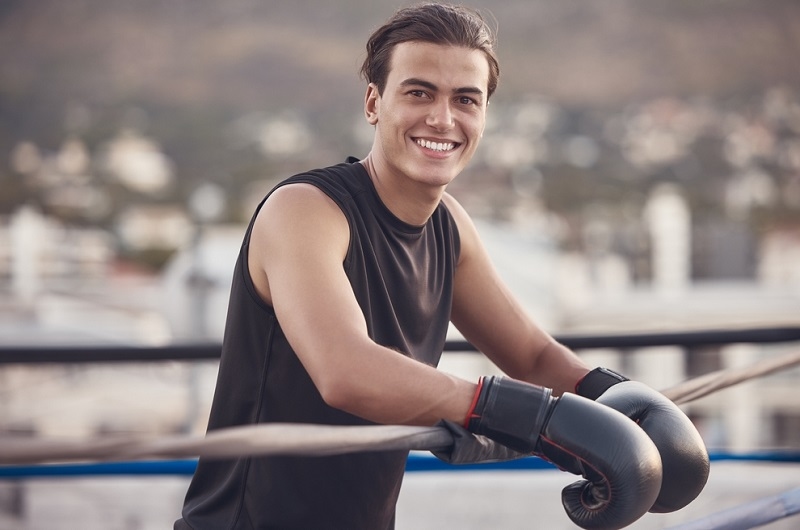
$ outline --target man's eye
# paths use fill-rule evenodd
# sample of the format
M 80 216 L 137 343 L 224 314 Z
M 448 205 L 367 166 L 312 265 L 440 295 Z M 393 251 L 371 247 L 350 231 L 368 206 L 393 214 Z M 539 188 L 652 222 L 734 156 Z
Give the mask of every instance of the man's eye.
M 464 105 L 470 105 L 477 104 L 477 102 L 473 99 L 465 96 L 460 98 L 460 103 Z

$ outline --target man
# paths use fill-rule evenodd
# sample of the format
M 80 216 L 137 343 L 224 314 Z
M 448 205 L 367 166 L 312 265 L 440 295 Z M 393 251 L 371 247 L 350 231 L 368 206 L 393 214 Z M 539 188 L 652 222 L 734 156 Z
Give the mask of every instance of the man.
M 497 85 L 499 73 L 492 33 L 477 12 L 455 6 L 427 4 L 400 10 L 370 37 L 362 72 L 368 82 L 364 102 L 365 119 L 376 128 L 372 148 L 365 158 L 297 175 L 282 183 L 265 198 L 250 223 L 235 270 L 218 381 L 208 429 L 263 422 L 279 422 L 345 425 L 386 424 L 465 426 L 516 450 L 541 455 L 580 475 L 585 463 L 609 460 L 612 475 L 617 462 L 603 452 L 621 440 L 634 440 L 635 449 L 623 458 L 647 460 L 649 448 L 639 438 L 641 429 L 617 412 L 587 399 L 570 396 L 570 414 L 556 412 L 557 396 L 573 391 L 591 368 L 540 328 L 528 316 L 495 271 L 467 212 L 444 190 L 471 160 L 485 127 L 488 102 Z M 392 529 L 407 451 L 386 451 L 311 458 L 285 456 L 214 461 L 201 459 L 176 528 L 295 528 Z M 512 379 L 487 379 L 478 384 L 436 370 L 450 322 Z M 585 415 L 613 425 L 587 436 L 596 440 L 597 450 L 579 434 L 545 449 L 542 436 L 549 422 L 574 422 Z M 638 495 L 646 505 L 635 517 L 650 508 L 661 481 L 659 461 L 655 492 Z

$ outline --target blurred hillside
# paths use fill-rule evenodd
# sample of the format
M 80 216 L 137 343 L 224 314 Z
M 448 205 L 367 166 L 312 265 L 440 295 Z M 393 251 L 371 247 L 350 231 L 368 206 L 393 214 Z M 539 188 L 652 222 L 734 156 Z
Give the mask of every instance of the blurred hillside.
M 60 106 L 82 103 L 103 110 L 109 106 L 142 104 L 158 109 L 217 108 L 219 113 L 254 110 L 277 111 L 289 107 L 323 113 L 341 105 L 359 106 L 361 84 L 356 75 L 367 34 L 402 2 L 354 0 L 339 2 L 233 0 L 228 2 L 178 0 L 170 2 L 109 0 L 41 1 L 6 0 L 0 12 L 0 33 L 2 37 L 2 84 L 4 107 L 15 107 L 27 115 L 55 111 L 50 120 L 61 118 Z M 800 6 L 790 0 L 767 1 L 719 0 L 704 2 L 653 0 L 645 2 L 614 0 L 549 2 L 545 1 L 495 0 L 487 3 L 468 2 L 492 13 L 498 22 L 503 75 L 500 96 L 514 99 L 530 92 L 542 94 L 568 106 L 618 106 L 637 100 L 666 95 L 733 96 L 778 84 L 799 85 L 800 75 L 794 60 L 800 46 Z
M 122 211 L 133 205 L 186 205 L 192 191 L 205 182 L 225 188 L 224 219 L 239 221 L 249 215 L 252 199 L 266 188 L 253 183 L 270 182 L 299 170 L 366 154 L 370 130 L 360 117 L 364 82 L 357 75 L 367 35 L 399 5 L 396 1 L 313 2 L 306 0 L 157 1 L 87 0 L 6 0 L 0 7 L 0 213 L 6 214 L 26 202 L 71 223 L 116 227 Z M 680 181 L 700 215 L 726 217 L 731 207 L 722 203 L 732 184 L 745 189 L 748 230 L 760 230 L 764 222 L 795 223 L 800 202 L 800 68 L 800 4 L 793 1 L 597 0 L 593 1 L 497 0 L 488 3 L 466 2 L 491 12 L 498 24 L 501 83 L 490 112 L 490 134 L 472 170 L 452 188 L 480 213 L 503 216 L 514 205 L 530 206 L 531 199 L 567 219 L 565 244 L 582 245 L 572 223 L 582 224 L 598 204 L 616 209 L 611 224 L 627 222 L 618 217 L 642 204 L 647 193 L 660 181 Z M 125 176 L 118 166 L 130 150 L 147 154 L 146 168 Z

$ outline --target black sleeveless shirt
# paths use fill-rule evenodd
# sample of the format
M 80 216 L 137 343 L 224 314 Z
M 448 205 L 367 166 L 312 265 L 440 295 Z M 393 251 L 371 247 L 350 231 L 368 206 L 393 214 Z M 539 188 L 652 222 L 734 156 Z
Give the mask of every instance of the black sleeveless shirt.
M 333 199 L 346 216 L 350 229 L 350 244 L 343 265 L 366 321 L 371 339 L 429 365 L 436 366 L 444 346 L 451 310 L 454 274 L 460 248 L 456 223 L 442 203 L 423 227 L 410 225 L 395 217 L 381 201 L 365 168 L 352 157 L 346 163 L 297 175 L 278 184 L 310 183 Z M 404 472 L 407 451 L 376 451 L 323 457 L 280 456 L 215 460 L 201 459 L 188 490 L 181 519 L 176 522 L 175 529 L 263 529 L 270 528 L 374 530 L 393 529 L 396 504 Z M 209 421 L 209 430 L 247 424 L 278 422 L 341 425 L 366 425 L 370 422 L 326 405 L 286 338 L 272 308 L 258 296 L 248 271 L 247 256 L 253 224 L 262 200 L 247 229 L 234 273 L 217 383 Z

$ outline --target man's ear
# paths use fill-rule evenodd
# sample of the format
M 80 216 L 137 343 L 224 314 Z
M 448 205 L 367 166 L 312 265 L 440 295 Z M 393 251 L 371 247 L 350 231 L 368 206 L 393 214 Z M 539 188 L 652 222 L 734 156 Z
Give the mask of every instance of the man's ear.
M 365 117 L 370 125 L 376 125 L 378 119 L 378 115 L 380 95 L 377 86 L 373 83 L 369 83 L 366 91 L 364 107 Z

